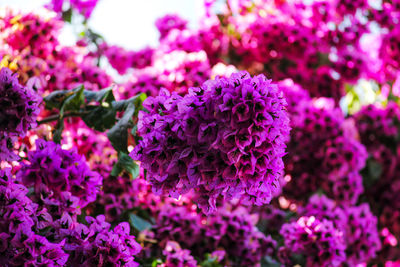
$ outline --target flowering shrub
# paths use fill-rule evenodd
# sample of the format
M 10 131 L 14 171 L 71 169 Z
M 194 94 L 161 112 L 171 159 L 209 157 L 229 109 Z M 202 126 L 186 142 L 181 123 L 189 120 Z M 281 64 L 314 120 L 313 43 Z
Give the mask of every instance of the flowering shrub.
M 195 29 L 190 27 L 187 18 L 168 13 L 154 22 L 159 34 L 158 45 L 133 51 L 113 43 L 91 29 L 88 22 L 100 0 L 49 0 L 43 12 L 20 12 L 8 8 L 0 9 L 0 266 L 163 266 L 167 267 L 286 266 L 398 266 L 400 262 L 400 74 L 399 1 L 384 0 L 378 4 L 363 0 L 274 1 L 270 0 L 219 1 L 204 0 L 202 18 Z M 67 23 L 83 28 L 76 43 L 68 46 L 61 42 L 60 34 Z

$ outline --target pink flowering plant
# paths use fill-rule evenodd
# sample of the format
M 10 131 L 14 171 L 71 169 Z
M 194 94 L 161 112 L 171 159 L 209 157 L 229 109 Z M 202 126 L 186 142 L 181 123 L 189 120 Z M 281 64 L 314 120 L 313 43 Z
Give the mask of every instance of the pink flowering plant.
M 159 34 L 158 44 L 133 51 L 107 40 L 90 28 L 88 23 L 99 0 L 50 0 L 45 13 L 21 12 L 5 7 L 0 12 L 0 266 L 138 266 L 171 267 L 280 266 L 400 266 L 400 34 L 400 1 L 384 0 L 378 5 L 366 0 L 345 0 L 291 1 L 261 0 L 225 1 L 203 0 L 203 16 L 195 29 L 190 27 L 187 19 L 175 14 L 166 14 L 154 22 Z M 83 29 L 74 45 L 63 45 L 59 35 L 67 23 L 78 24 Z

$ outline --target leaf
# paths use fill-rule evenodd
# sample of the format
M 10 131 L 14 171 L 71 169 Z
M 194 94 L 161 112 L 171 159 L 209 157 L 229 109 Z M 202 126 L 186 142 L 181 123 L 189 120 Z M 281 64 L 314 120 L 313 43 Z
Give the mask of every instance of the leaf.
M 71 23 L 72 19 L 72 8 L 70 8 L 67 10 L 62 12 L 62 19 L 66 22 L 67 22 Z
M 60 144 L 62 138 L 62 134 L 64 127 L 64 120 L 62 119 L 60 120 L 59 120 L 54 130 L 53 131 L 53 141 L 58 144 Z
M 163 264 L 163 263 L 161 259 L 156 259 L 151 263 L 151 267 L 156 267 Z
M 87 106 L 86 109 L 89 112 L 81 117 L 82 119 L 86 124 L 89 127 L 102 132 L 113 127 L 114 126 L 116 121 L 115 116 L 116 118 L 116 112 L 115 110 L 111 108 L 107 108 L 100 106 Z
M 212 257 L 208 252 L 205 256 L 205 258 L 200 264 L 201 267 L 222 267 L 222 265 L 218 263 L 218 258 L 216 257 Z
M 150 229 L 154 226 L 151 223 L 146 220 L 145 220 L 133 213 L 130 213 L 129 215 L 129 219 L 131 226 L 138 230 L 140 232 L 144 231 L 145 230 Z
M 43 99 L 46 105 L 47 110 L 48 109 L 52 109 L 54 108 L 56 109 L 60 109 L 64 102 L 67 97 L 73 94 L 74 94 L 74 92 L 70 90 L 59 90 L 51 93 L 45 97 Z
M 127 153 L 120 152 L 118 161 L 117 162 L 113 167 L 111 174 L 113 176 L 117 176 L 121 174 L 124 170 L 128 172 L 133 177 L 131 178 L 136 178 L 139 176 L 140 168 Z
M 128 129 L 129 128 L 133 127 L 133 123 L 132 119 L 135 112 L 135 106 L 132 102 L 130 103 L 129 103 L 122 118 L 108 131 L 107 135 L 113 147 L 119 152 L 121 152 L 128 153 L 127 149 Z
M 111 87 L 108 87 L 96 92 L 85 90 L 84 93 L 86 101 L 89 103 L 93 101 L 99 102 L 100 103 L 105 102 L 110 103 L 115 100 L 114 96 L 112 92 L 113 86 L 109 86 Z
M 365 168 L 362 170 L 363 182 L 365 186 L 367 188 L 373 185 L 379 179 L 381 175 L 383 170 L 381 164 L 374 159 L 373 158 L 369 158 L 367 161 L 366 168 Z
M 76 110 L 80 109 L 81 106 L 85 104 L 84 89 L 83 85 L 82 85 L 72 91 L 74 91 L 74 93 L 68 97 L 67 98 L 63 104 L 60 110 L 67 111 L 72 110 Z
M 281 264 L 269 256 L 265 256 L 261 261 L 261 267 L 280 267 L 281 265 Z

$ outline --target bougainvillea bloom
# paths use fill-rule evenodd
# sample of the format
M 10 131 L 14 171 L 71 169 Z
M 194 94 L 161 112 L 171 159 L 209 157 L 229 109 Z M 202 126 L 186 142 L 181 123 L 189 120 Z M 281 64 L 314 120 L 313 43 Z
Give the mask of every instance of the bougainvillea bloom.
M 194 189 L 199 196 L 199 205 L 207 212 L 215 210 L 216 198 L 221 195 L 228 199 L 242 197 L 245 201 L 259 205 L 270 202 L 273 193 L 279 186 L 278 178 L 282 175 L 283 165 L 282 158 L 285 153 L 285 140 L 289 134 L 288 117 L 285 107 L 286 103 L 279 89 L 262 75 L 253 78 L 246 72 L 234 74 L 229 78 L 218 78 L 207 82 L 197 88 L 191 88 L 188 94 L 182 97 L 176 94 L 164 91 L 156 98 L 149 97 L 144 104 L 150 113 L 141 112 L 138 130 L 143 139 L 135 148 L 131 155 L 134 159 L 142 162 L 142 166 L 148 171 L 148 178 L 156 192 L 164 193 L 176 197 Z
M 286 224 L 283 225 L 280 232 L 284 239 L 285 245 L 292 253 L 302 253 L 305 257 L 307 266 L 340 266 L 345 260 L 345 245 L 342 234 L 341 232 L 335 229 L 335 227 L 331 221 L 325 219 L 321 221 L 312 216 L 310 217 L 302 217 L 295 222 Z
M 18 80 L 17 75 L 13 74 L 9 68 L 2 68 L 0 71 L 0 133 L 7 133 L 10 135 L 24 136 L 28 130 L 36 125 L 36 118 L 39 112 L 39 98 L 33 91 L 21 85 Z
M 23 164 L 22 168 L 18 174 L 18 179 L 27 186 L 33 186 L 36 192 L 40 192 L 44 187 L 54 192 L 56 198 L 59 197 L 61 192 L 65 191 L 70 192 L 74 196 L 79 197 L 81 206 L 85 206 L 96 199 L 96 195 L 102 183 L 102 179 L 99 174 L 90 170 L 84 158 L 74 151 L 61 149 L 61 146 L 50 141 L 39 140 L 36 141 L 36 150 L 28 153 L 29 164 Z

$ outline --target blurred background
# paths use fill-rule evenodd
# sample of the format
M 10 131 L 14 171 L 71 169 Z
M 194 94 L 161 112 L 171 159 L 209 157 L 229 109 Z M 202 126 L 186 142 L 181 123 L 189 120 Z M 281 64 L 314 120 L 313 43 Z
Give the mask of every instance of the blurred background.
M 174 13 L 178 14 L 189 21 L 189 27 L 196 28 L 198 20 L 203 11 L 203 0 L 105 0 L 99 0 L 99 1 L 90 18 L 89 23 L 90 28 L 102 35 L 109 44 L 113 44 L 120 45 L 129 49 L 138 49 L 148 45 L 155 46 L 158 42 L 159 35 L 154 23 L 156 19 L 167 13 Z M 39 10 L 51 0 L 0 0 L 0 7 L 8 7 L 25 11 Z M 70 25 L 66 25 L 61 36 L 62 43 L 67 45 L 72 44 L 76 41 L 77 29 Z

